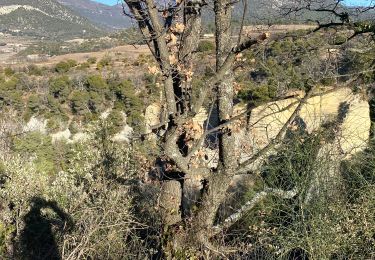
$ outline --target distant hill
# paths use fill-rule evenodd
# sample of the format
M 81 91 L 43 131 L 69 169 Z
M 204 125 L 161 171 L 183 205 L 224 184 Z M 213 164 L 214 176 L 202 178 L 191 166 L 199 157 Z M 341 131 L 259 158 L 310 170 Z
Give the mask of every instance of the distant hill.
M 89 37 L 100 34 L 101 33 L 101 29 L 70 9 L 54 0 L 0 0 L 0 31 L 12 34 L 51 38 Z
M 127 28 L 131 25 L 131 21 L 129 17 L 125 16 L 122 11 L 122 6 L 120 5 L 109 6 L 89 0 L 56 0 L 60 3 L 73 10 L 97 25 L 105 28 L 114 30 Z
M 95 2 L 91 0 L 56 0 L 94 23 L 108 29 L 121 29 L 129 27 L 131 24 L 131 19 L 123 14 L 121 5 L 110 6 Z M 258 24 L 298 22 L 305 21 L 309 19 L 314 20 L 321 20 L 322 18 L 327 16 L 327 14 L 310 13 L 306 12 L 298 17 L 283 17 L 280 12 L 280 7 L 294 3 L 294 0 L 270 0 L 266 1 L 260 0 L 248 0 L 246 18 L 246 24 Z M 203 20 L 206 25 L 214 23 L 214 18 L 213 11 L 209 9 L 211 8 L 206 6 L 203 13 Z M 238 21 L 241 19 L 243 10 L 240 0 L 239 3 L 234 6 L 233 15 L 233 20 Z M 170 1 L 155 0 L 159 8 L 165 7 Z M 328 2 L 333 0 L 324 0 Z

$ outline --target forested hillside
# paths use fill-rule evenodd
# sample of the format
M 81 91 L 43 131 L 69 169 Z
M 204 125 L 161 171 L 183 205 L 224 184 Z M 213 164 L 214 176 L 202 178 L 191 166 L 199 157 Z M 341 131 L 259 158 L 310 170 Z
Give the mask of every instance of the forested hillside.
M 6 33 L 10 33 L 18 35 L 26 35 L 51 38 L 88 37 L 100 33 L 100 29 L 96 27 L 86 19 L 81 17 L 76 13 L 60 4 L 54 0 L 33 0 L 29 1 L 19 0 L 16 1 L 4 0 L 0 2 L 0 31 Z
M 156 10 L 154 1 L 124 1 L 138 30 L 139 45 L 127 45 L 107 50 L 93 49 L 91 53 L 60 46 L 53 56 L 40 61 L 11 62 L 0 66 L 0 258 L 11 259 L 371 259 L 375 257 L 375 151 L 374 144 L 375 21 L 368 18 L 375 7 L 358 9 L 362 16 L 353 17 L 339 2 L 304 1 L 289 7 L 288 12 L 296 17 L 305 10 L 327 19 L 317 23 L 304 20 L 304 24 L 241 27 L 253 20 L 235 21 L 240 5 L 231 1 L 219 0 L 206 4 L 198 2 L 177 3 L 169 15 Z M 215 35 L 203 37 L 206 10 L 212 12 Z M 30 55 L 47 49 L 49 42 L 43 41 L 24 50 Z M 129 31 L 116 34 L 118 41 L 129 42 Z M 281 10 L 275 7 L 274 23 L 278 23 L 276 16 L 289 20 Z M 91 38 L 89 44 L 102 43 Z M 248 8 L 259 6 L 249 2 Z

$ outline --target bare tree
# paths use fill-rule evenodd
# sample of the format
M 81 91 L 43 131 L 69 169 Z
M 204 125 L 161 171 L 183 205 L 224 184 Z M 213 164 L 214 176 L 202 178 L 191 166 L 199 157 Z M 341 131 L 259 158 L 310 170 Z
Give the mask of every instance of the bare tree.
M 202 9 L 208 3 L 200 0 L 182 0 L 163 8 L 154 0 L 124 0 L 126 6 L 125 13 L 134 19 L 159 66 L 163 79 L 163 103 L 166 113 L 164 120 L 153 129 L 164 129 L 162 136 L 163 152 L 168 162 L 183 176 L 183 180 L 166 180 L 164 185 L 160 203 L 164 209 L 164 214 L 169 215 L 165 224 L 177 226 L 171 230 L 172 249 L 187 247 L 202 248 L 217 251 L 217 247 L 211 243 L 210 239 L 223 230 L 229 227 L 264 197 L 271 195 L 290 199 L 298 194 L 298 188 L 285 190 L 266 188 L 245 204 L 235 213 L 221 223 L 217 223 L 218 209 L 225 199 L 231 182 L 236 175 L 252 173 L 251 165 L 263 157 L 282 140 L 290 124 L 294 121 L 307 99 L 313 95 L 314 87 L 310 87 L 299 101 L 294 111 L 273 140 L 266 146 L 248 158 L 241 161 L 235 153 L 235 134 L 232 127 L 232 123 L 252 111 L 250 109 L 240 116 L 234 115 L 234 100 L 235 96 L 233 70 L 238 56 L 243 51 L 268 41 L 270 36 L 265 33 L 255 38 L 242 38 L 241 31 L 237 38 L 232 38 L 232 6 L 238 1 L 216 0 L 213 4 L 215 21 L 216 65 L 216 72 L 206 81 L 198 99 L 193 101 L 192 96 L 191 78 L 194 73 L 194 58 L 202 28 Z M 191 122 L 204 105 L 217 110 L 219 124 L 210 130 L 206 129 L 200 138 L 188 144 L 185 137 L 189 134 Z M 206 137 L 214 131 L 218 132 L 218 164 L 214 167 L 208 166 L 195 160 L 205 143 Z M 340 18 L 340 25 L 347 25 L 351 22 L 340 13 L 336 13 L 333 5 L 332 12 Z M 300 10 L 289 7 L 288 12 L 296 12 Z

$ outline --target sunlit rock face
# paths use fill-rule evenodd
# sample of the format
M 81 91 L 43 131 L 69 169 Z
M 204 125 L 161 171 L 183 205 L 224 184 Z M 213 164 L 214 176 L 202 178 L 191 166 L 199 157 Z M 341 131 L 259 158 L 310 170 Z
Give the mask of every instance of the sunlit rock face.
M 69 141 L 71 136 L 71 133 L 69 129 L 65 129 L 64 131 L 60 131 L 56 133 L 52 134 L 51 133 L 52 143 L 55 143 L 61 141 Z
M 306 104 L 303 106 L 295 123 L 309 133 L 316 131 L 324 124 L 330 122 L 339 118 L 341 126 L 335 134 L 343 154 L 350 155 L 362 150 L 366 147 L 368 143 L 371 124 L 369 106 L 368 102 L 362 98 L 361 94 L 355 94 L 348 88 L 341 88 L 329 91 L 325 90 L 320 93 L 316 92 L 314 96 L 307 100 Z M 251 114 L 247 136 L 250 137 L 247 144 L 252 154 L 266 146 L 270 141 L 274 139 L 280 130 L 297 107 L 298 101 L 302 96 L 278 101 L 265 104 L 254 109 Z
M 33 115 L 23 128 L 23 131 L 26 132 L 30 132 L 37 131 L 42 133 L 45 134 L 47 133 L 47 120 L 40 118 L 34 117 Z
M 161 106 L 157 103 L 153 103 L 146 108 L 145 115 L 145 133 L 148 134 L 152 132 L 152 127 L 159 124 L 161 119 Z

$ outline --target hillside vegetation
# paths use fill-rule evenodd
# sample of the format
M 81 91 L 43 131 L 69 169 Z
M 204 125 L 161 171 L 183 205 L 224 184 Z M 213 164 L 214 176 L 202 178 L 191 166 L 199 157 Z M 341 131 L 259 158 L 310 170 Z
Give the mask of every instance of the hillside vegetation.
M 24 0 L 15 1 L 5 0 L 0 3 L 0 31 L 16 35 L 26 35 L 38 37 L 56 38 L 83 37 L 89 37 L 101 33 L 101 30 L 90 23 L 87 19 L 80 16 L 64 6 L 53 0 L 39 0 L 23 1 Z
M 166 15 L 156 10 L 153 1 L 126 1 L 131 12 L 144 11 L 134 22 L 140 29 L 114 33 L 109 37 L 67 40 L 87 27 L 86 34 L 97 32 L 97 28 L 53 0 L 20 0 L 15 7 L 14 1 L 6 0 L 0 3 L 0 21 L 5 30 L 61 38 L 41 40 L 29 46 L 0 68 L 0 259 L 291 259 L 373 259 L 375 255 L 375 148 L 374 138 L 375 108 L 375 26 L 373 21 L 358 21 L 336 18 L 331 25 L 316 29 L 318 25 L 284 25 L 276 29 L 267 25 L 245 27 L 238 36 L 239 8 L 224 0 L 216 0 L 213 14 L 216 18 L 214 38 L 201 36 L 207 23 L 200 24 L 203 6 L 178 3 L 189 19 L 173 19 L 169 26 Z M 252 4 L 264 19 L 268 19 L 259 0 Z M 24 15 L 22 31 L 18 31 L 14 16 Z M 346 12 L 338 1 L 337 13 Z M 122 46 L 135 40 L 142 45 Z M 39 55 L 45 55 L 45 60 L 30 60 Z M 269 12 L 277 24 L 276 13 Z M 51 23 L 45 26 L 38 18 Z M 254 23 L 250 16 L 245 23 Z M 279 0 L 268 4 L 280 4 Z

